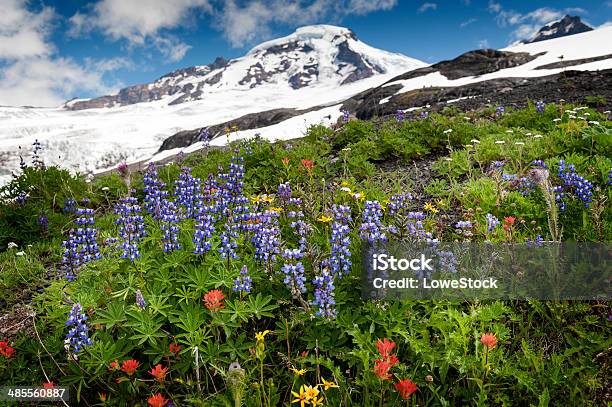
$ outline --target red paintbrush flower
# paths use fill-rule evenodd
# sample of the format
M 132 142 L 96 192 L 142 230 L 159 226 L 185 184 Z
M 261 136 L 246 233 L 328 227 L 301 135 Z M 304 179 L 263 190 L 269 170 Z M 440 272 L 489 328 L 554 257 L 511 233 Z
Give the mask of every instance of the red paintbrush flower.
M 181 346 L 178 344 L 176 343 L 172 343 L 169 345 L 169 349 L 171 353 L 175 354 L 175 355 L 179 353 L 181 349 Z
M 388 340 L 389 339 L 385 338 L 381 341 L 379 338 L 376 345 L 378 350 L 380 354 L 383 359 L 388 359 L 391 355 L 392 350 L 393 350 L 396 345 L 396 343 Z
M 161 364 L 157 364 L 154 368 L 149 371 L 150 374 L 155 377 L 155 380 L 161 383 L 163 382 L 168 371 L 168 368 L 163 368 Z
M 131 360 L 127 360 L 122 363 L 121 370 L 130 376 L 134 374 L 139 366 L 140 364 L 139 362 L 133 359 L 129 359 Z
M 281 159 L 281 161 L 283 164 L 283 165 L 287 166 L 289 164 L 290 160 L 288 157 L 285 157 Z
M 210 310 L 214 312 L 218 311 L 225 306 L 220 302 L 225 298 L 223 294 L 220 290 L 212 290 L 205 294 L 203 299 L 206 307 Z
M 7 358 L 10 358 L 14 356 L 15 349 L 11 347 L 7 346 L 5 348 L 1 349 L 0 350 L 0 354 Z
M 53 381 L 48 381 L 44 383 L 43 386 L 46 389 L 50 389 L 54 388 L 55 385 Z
M 169 400 L 165 399 L 160 393 L 158 393 L 149 398 L 148 401 L 149 406 L 154 407 L 163 407 L 167 405 L 169 401 Z
M 416 392 L 418 389 L 417 385 L 410 380 L 408 379 L 404 379 L 393 385 L 400 394 L 403 399 L 409 399 L 412 393 Z
M 112 362 L 111 362 L 109 366 L 109 370 L 111 371 L 118 370 L 119 368 L 119 364 L 117 360 L 116 360 Z
M 391 375 L 389 373 L 390 368 L 391 370 L 392 365 L 389 361 L 381 359 L 376 359 L 378 360 L 375 360 L 374 372 L 380 379 L 385 380 L 389 380 L 391 379 Z
M 486 347 L 489 349 L 492 349 L 496 347 L 497 343 L 497 339 L 494 333 L 483 333 L 481 337 L 481 343 Z
M 304 159 L 303 160 L 302 158 L 301 163 L 309 172 L 314 168 L 314 164 L 312 160 Z

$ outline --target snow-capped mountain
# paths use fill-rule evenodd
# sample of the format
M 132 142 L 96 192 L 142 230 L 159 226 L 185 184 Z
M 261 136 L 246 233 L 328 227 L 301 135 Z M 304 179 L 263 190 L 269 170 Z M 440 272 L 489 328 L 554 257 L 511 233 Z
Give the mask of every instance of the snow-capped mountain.
M 26 152 L 36 138 L 44 144 L 43 157 L 47 163 L 82 171 L 91 171 L 116 165 L 123 161 L 133 161 L 149 158 L 157 151 L 165 139 L 180 131 L 218 124 L 246 115 L 279 108 L 301 110 L 323 105 L 336 105 L 350 96 L 377 85 L 405 71 L 425 66 L 423 62 L 406 56 L 373 48 L 362 42 L 347 28 L 325 25 L 300 27 L 292 35 L 263 43 L 255 47 L 243 57 L 227 61 L 219 58 L 212 64 L 178 70 L 162 77 L 152 83 L 125 88 L 117 94 L 87 100 L 75 99 L 58 108 L 0 107 L 0 182 L 10 180 L 10 171 L 18 169 L 20 144 Z M 335 106 L 289 120 L 282 129 L 266 136 L 273 138 L 301 137 L 308 125 L 338 118 L 339 107 Z
M 580 17 L 565 15 L 562 19 L 548 24 L 543 27 L 530 39 L 523 41 L 523 43 L 532 43 L 561 37 L 586 32 L 594 29 L 581 21 Z
M 67 103 L 66 107 L 73 110 L 106 107 L 113 107 L 160 100 L 172 105 L 203 99 L 213 94 L 230 90 L 249 90 L 257 87 L 293 90 L 311 86 L 341 86 L 380 74 L 409 70 L 424 65 L 420 61 L 397 54 L 390 53 L 370 47 L 359 40 L 350 29 L 326 25 L 300 27 L 291 35 L 263 43 L 255 47 L 243 57 L 228 61 L 218 57 L 213 64 L 181 69 L 166 75 L 149 84 L 131 86 L 120 90 L 118 94 L 87 100 L 78 100 Z

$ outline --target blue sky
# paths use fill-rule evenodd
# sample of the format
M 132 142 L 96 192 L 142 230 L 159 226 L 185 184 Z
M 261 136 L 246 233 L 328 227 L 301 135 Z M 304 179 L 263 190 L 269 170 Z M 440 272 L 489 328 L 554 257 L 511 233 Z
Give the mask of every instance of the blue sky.
M 297 27 L 309 24 L 333 24 L 351 27 L 362 41 L 379 48 L 404 54 L 431 63 L 454 57 L 465 51 L 481 47 L 501 48 L 518 39 L 527 37 L 544 24 L 566 14 L 579 15 L 590 25 L 597 27 L 612 21 L 612 1 L 568 0 L 549 1 L 459 0 L 305 0 L 100 0 L 88 1 L 66 0 L 0 0 L 0 105 L 56 105 L 71 97 L 90 97 L 115 91 L 122 86 L 147 82 L 177 68 L 212 62 L 217 55 L 229 58 L 241 56 L 258 42 L 289 34 Z

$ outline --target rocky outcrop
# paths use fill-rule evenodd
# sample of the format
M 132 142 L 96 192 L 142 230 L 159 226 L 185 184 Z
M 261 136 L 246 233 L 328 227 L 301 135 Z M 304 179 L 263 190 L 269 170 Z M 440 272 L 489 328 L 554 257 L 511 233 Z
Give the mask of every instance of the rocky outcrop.
M 165 97 L 177 95 L 175 99 L 168 104 L 176 104 L 195 99 L 201 95 L 201 82 L 197 86 L 192 83 L 181 83 L 182 79 L 203 77 L 214 71 L 225 68 L 230 62 L 221 57 L 217 57 L 213 63 L 203 66 L 197 66 L 180 69 L 174 71 L 161 77 L 152 84 L 145 84 L 130 86 L 122 89 L 115 95 L 108 95 L 92 99 L 66 103 L 65 107 L 70 110 L 81 110 L 85 109 L 123 106 L 132 104 L 159 100 Z M 203 83 L 216 83 L 220 78 L 220 72 L 214 76 L 206 79 Z
M 517 53 L 492 49 L 480 49 L 465 53 L 452 60 L 442 61 L 433 65 L 407 72 L 394 78 L 389 81 L 405 80 L 414 78 L 437 72 L 452 80 L 458 79 L 463 77 L 478 76 L 504 69 L 518 66 L 524 64 L 533 60 L 543 54 L 538 54 L 532 55 L 525 52 L 521 52 Z
M 428 111 L 438 111 L 448 106 L 455 106 L 463 110 L 476 109 L 487 105 L 524 106 L 530 101 L 557 101 L 561 99 L 574 103 L 583 103 L 586 96 L 601 95 L 610 103 L 612 102 L 612 69 L 598 71 L 568 71 L 558 74 L 533 78 L 500 78 L 454 87 L 431 87 L 413 90 L 388 97 L 390 92 L 396 93 L 398 89 L 386 91 L 390 86 L 375 88 L 344 101 L 343 108 L 355 113 L 356 118 L 369 119 L 376 116 L 393 115 L 396 111 L 429 106 Z M 387 102 L 381 104 L 381 100 L 389 98 Z
M 594 62 L 600 61 L 612 58 L 612 53 L 607 55 L 573 60 L 566 60 L 547 64 L 536 67 L 535 69 L 541 70 L 542 69 L 555 69 L 584 64 Z
M 523 41 L 523 43 L 532 43 L 557 38 L 589 31 L 593 30 L 593 28 L 583 23 L 579 17 L 566 15 L 560 20 L 542 27 L 531 39 Z
M 280 109 L 275 109 L 262 112 L 244 115 L 234 120 L 209 126 L 205 126 L 201 128 L 179 132 L 166 139 L 158 151 L 163 151 L 176 148 L 183 148 L 200 141 L 200 135 L 203 129 L 207 128 L 211 139 L 224 135 L 227 128 L 236 126 L 239 130 L 255 129 L 265 127 L 276 124 L 295 116 L 319 109 L 318 107 L 308 109 L 300 110 L 284 108 Z

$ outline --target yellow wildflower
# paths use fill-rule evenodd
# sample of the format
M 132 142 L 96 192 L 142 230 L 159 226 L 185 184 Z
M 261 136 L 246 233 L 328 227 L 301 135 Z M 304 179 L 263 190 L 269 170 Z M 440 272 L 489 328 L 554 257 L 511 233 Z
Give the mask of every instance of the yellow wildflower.
M 282 207 L 270 207 L 270 211 L 276 212 L 278 213 L 284 210 L 283 209 Z
M 263 202 L 270 203 L 274 201 L 274 196 L 268 195 L 263 195 L 261 199 L 262 199 Z
M 326 223 L 331 221 L 332 219 L 331 217 L 324 215 L 321 216 L 321 217 L 317 219 L 318 221 Z
M 324 400 L 323 397 L 318 398 L 316 397 L 315 397 L 311 400 L 310 401 L 312 406 L 319 406 L 323 405 Z
M 322 383 L 318 385 L 321 386 L 323 386 L 324 390 L 326 391 L 330 389 L 331 388 L 337 388 L 339 387 L 336 383 L 331 381 L 326 381 L 323 377 L 322 379 Z
M 308 371 L 305 369 L 299 369 L 299 370 L 293 367 L 291 367 L 290 370 L 296 374 L 298 376 L 302 376 Z
M 255 335 L 256 340 L 259 342 L 263 342 L 266 335 L 271 331 L 268 330 L 266 330 L 262 332 L 257 332 Z
M 300 407 L 305 407 L 311 401 L 307 397 L 304 384 L 300 388 L 299 393 L 292 391 L 291 394 L 296 398 L 291 402 L 294 403 L 300 403 Z
M 365 198 L 365 194 L 362 192 L 358 192 L 360 193 L 356 193 L 352 196 L 356 199 L 360 200 L 364 200 Z
M 308 400 L 312 400 L 312 399 L 317 397 L 319 393 L 319 390 L 315 387 L 307 385 L 306 387 L 305 385 L 305 391 L 306 397 Z
M 251 197 L 251 201 L 254 203 L 258 203 L 262 202 L 262 199 L 260 195 L 255 196 Z
M 431 202 L 427 202 L 424 206 L 424 209 L 434 214 L 438 213 L 439 211 Z
M 341 186 L 345 187 L 349 186 L 349 183 L 346 181 L 342 181 Z

